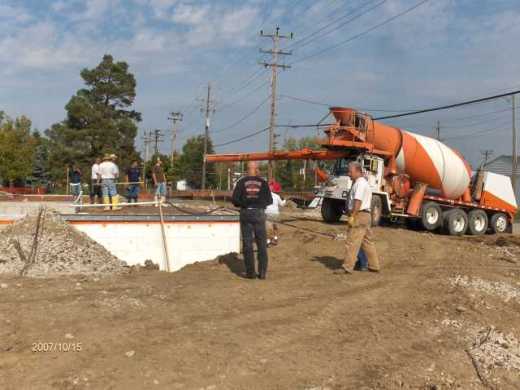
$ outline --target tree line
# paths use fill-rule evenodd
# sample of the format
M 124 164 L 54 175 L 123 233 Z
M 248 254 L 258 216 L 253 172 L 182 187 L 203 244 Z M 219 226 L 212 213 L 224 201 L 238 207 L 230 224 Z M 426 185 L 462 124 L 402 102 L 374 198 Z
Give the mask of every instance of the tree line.
M 66 117 L 43 132 L 33 129 L 31 120 L 24 115 L 13 119 L 0 110 L 0 185 L 22 186 L 28 183 L 41 186 L 50 185 L 63 188 L 66 181 L 67 168 L 74 164 L 81 169 L 86 183 L 90 178 L 90 168 L 95 159 L 106 154 L 116 154 L 122 173 L 134 161 L 143 162 L 135 146 L 135 140 L 138 133 L 138 125 L 142 118 L 141 114 L 133 109 L 137 82 L 125 61 L 114 61 L 113 56 L 106 54 L 95 68 L 82 70 L 80 74 L 85 86 L 73 95 L 65 106 Z M 145 166 L 145 176 L 149 177 L 152 166 L 157 157 L 161 158 L 168 180 L 175 182 L 184 179 L 191 188 L 200 188 L 203 157 L 204 136 L 198 135 L 188 139 L 183 146 L 181 152 L 174 156 L 154 155 Z M 286 189 L 300 189 L 312 187 L 313 175 L 302 175 L 303 161 L 277 162 L 276 177 Z M 207 171 L 207 188 L 228 188 L 229 171 L 235 172 L 241 169 L 239 164 L 209 164 Z M 315 139 L 309 138 L 287 138 L 282 148 L 292 150 L 304 147 L 318 148 Z M 211 138 L 208 143 L 208 152 L 213 154 L 214 150 Z

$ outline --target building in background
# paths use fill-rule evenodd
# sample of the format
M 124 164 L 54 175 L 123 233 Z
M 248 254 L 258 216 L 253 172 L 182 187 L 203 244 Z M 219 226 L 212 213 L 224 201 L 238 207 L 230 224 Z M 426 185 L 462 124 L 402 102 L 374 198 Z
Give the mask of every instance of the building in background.
M 488 171 L 500 174 L 511 177 L 512 173 L 512 155 L 501 155 L 491 160 L 485 165 L 484 169 Z M 520 166 L 517 170 L 516 181 L 516 188 L 514 189 L 517 202 L 520 204 Z M 517 160 L 520 161 L 520 155 Z

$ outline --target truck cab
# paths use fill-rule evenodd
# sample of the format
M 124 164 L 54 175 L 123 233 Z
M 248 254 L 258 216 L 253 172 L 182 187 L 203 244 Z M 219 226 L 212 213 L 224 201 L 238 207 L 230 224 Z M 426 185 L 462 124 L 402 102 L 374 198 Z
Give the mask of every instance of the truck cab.
M 378 224 L 383 211 L 382 205 L 382 201 L 377 194 L 382 192 L 384 181 L 384 160 L 380 157 L 365 153 L 348 158 L 343 158 L 336 160 L 332 172 L 331 178 L 328 184 L 316 195 L 322 198 L 321 211 L 323 219 L 327 222 L 338 222 L 346 210 L 346 202 L 350 190 L 352 186 L 352 181 L 348 175 L 348 166 L 350 162 L 357 161 L 362 165 L 364 174 L 368 181 L 374 195 L 372 207 L 373 212 L 372 219 L 373 224 Z

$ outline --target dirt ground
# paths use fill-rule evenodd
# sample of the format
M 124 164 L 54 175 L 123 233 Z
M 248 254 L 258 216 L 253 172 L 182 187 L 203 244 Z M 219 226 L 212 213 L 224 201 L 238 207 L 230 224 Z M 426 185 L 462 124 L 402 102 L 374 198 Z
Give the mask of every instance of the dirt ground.
M 127 275 L 105 278 L 67 277 L 56 279 L 0 278 L 0 389 L 330 389 L 520 389 L 520 353 L 517 342 L 520 335 L 520 240 L 505 236 L 501 238 L 455 238 L 389 227 L 376 229 L 377 247 L 382 257 L 383 269 L 380 274 L 361 272 L 348 276 L 334 274 L 343 255 L 343 242 L 310 232 L 344 233 L 344 226 L 307 220 L 290 222 L 308 231 L 281 226 L 282 238 L 278 246 L 270 249 L 270 267 L 267 281 L 243 279 L 241 257 L 227 256 L 219 261 L 199 263 L 172 274 L 148 270 L 136 270 Z

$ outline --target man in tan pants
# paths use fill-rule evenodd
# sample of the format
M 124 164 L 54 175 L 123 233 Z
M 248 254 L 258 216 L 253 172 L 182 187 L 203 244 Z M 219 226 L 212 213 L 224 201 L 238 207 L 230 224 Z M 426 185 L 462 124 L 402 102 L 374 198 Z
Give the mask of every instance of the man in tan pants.
M 374 272 L 379 272 L 380 268 L 378 255 L 374 244 L 372 240 L 373 236 L 371 228 L 371 207 L 372 193 L 367 180 L 363 175 L 361 165 L 357 162 L 351 162 L 349 165 L 349 175 L 353 182 L 347 203 L 348 212 L 347 229 L 346 254 L 340 273 L 352 274 L 360 248 L 364 251 L 368 259 L 368 270 Z

